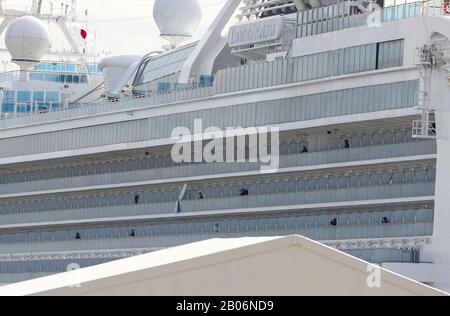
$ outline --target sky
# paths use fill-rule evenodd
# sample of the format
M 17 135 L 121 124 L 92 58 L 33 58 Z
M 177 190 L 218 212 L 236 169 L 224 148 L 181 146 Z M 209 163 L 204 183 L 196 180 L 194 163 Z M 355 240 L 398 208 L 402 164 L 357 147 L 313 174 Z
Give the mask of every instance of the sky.
M 168 42 L 159 38 L 159 31 L 153 20 L 152 11 L 154 0 L 79 0 L 79 7 L 88 9 L 89 20 L 88 28 L 96 30 L 97 47 L 101 49 L 111 50 L 115 53 L 125 53 L 129 52 L 144 53 L 157 49 Z M 203 20 L 196 35 L 200 36 L 208 27 L 224 2 L 224 0 L 200 0 L 203 7 Z
M 152 11 L 154 0 L 78 0 L 78 4 L 80 19 L 85 20 L 84 10 L 88 10 L 87 28 L 96 33 L 96 49 L 97 53 L 101 53 L 106 52 L 114 54 L 131 53 L 146 53 L 153 50 L 160 50 L 163 44 L 164 45 L 169 43 L 159 37 L 159 31 L 152 17 Z M 226 0 L 199 0 L 203 7 L 203 19 L 201 24 L 195 37 L 199 38 L 208 27 L 225 1 Z M 16 8 L 22 9 L 31 6 L 32 0 L 3 0 L 4 7 L 9 7 L 12 5 Z M 44 0 L 43 7 L 48 9 L 53 2 L 54 8 L 61 9 L 61 3 L 70 3 L 70 0 Z M 54 40 L 62 42 L 62 38 L 57 30 L 53 30 L 50 34 Z

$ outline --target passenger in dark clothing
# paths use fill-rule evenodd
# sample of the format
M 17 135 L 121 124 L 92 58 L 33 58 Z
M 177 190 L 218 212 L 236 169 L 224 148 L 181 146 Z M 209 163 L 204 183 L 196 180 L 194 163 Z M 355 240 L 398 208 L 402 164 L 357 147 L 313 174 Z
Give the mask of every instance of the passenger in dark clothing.
M 199 200 L 200 199 L 204 199 L 204 196 L 202 192 L 199 192 L 198 195 Z
M 344 148 L 348 149 L 349 147 L 350 149 L 350 145 L 349 140 L 346 139 L 344 142 Z
M 389 224 L 390 222 L 388 218 L 387 217 L 383 217 L 381 222 L 383 223 L 381 224 Z
M 134 229 L 133 228 L 130 232 L 129 236 L 132 237 L 136 237 L 136 233 Z
M 338 221 L 335 217 L 335 219 L 333 219 L 330 223 L 331 226 L 337 226 L 338 225 Z
M 134 202 L 135 200 L 135 204 L 139 204 L 140 200 L 140 196 L 139 195 L 135 195 Z
M 240 196 L 249 196 L 249 191 L 246 189 L 242 188 L 241 190 L 240 188 Z
M 301 152 L 302 153 L 308 153 L 309 151 L 307 147 L 305 146 L 303 146 Z
M 219 232 L 219 225 L 217 222 L 214 226 L 214 232 L 217 233 Z
M 430 126 L 431 129 L 430 132 L 431 135 L 434 136 L 436 135 L 436 123 L 431 123 Z
M 81 235 L 78 231 L 75 235 L 75 239 L 78 240 L 82 239 L 81 238 Z

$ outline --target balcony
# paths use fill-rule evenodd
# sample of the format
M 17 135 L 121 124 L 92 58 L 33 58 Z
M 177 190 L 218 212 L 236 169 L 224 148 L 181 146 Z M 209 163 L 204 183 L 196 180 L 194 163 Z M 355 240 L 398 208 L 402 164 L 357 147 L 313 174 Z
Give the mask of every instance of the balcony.
M 378 200 L 399 198 L 428 197 L 433 196 L 435 191 L 435 182 L 425 182 L 384 185 L 375 185 L 354 187 L 319 189 L 317 183 L 308 190 L 301 184 L 297 187 L 286 184 L 282 193 L 276 183 L 262 185 L 256 188 L 250 187 L 254 195 L 246 196 L 232 196 L 229 188 L 216 188 L 215 196 L 209 197 L 210 192 L 205 192 L 206 198 L 201 200 L 194 197 L 182 202 L 182 213 L 196 214 L 200 215 L 207 212 L 239 210 L 243 213 L 246 209 L 254 213 L 260 208 L 277 207 L 288 207 L 313 205 L 325 203 L 352 202 L 357 201 Z M 87 201 L 73 199 L 68 201 L 44 202 L 34 205 L 4 206 L 0 213 L 0 222 L 4 225 L 14 225 L 26 223 L 49 223 L 57 221 L 99 219 L 115 218 L 135 216 L 173 216 L 175 208 L 176 197 L 180 192 L 157 192 L 150 197 L 141 196 L 141 204 L 134 204 L 129 197 L 108 197 L 107 200 L 99 198 L 92 198 L 91 202 L 97 205 L 89 207 Z M 238 188 L 233 189 L 238 192 Z
M 165 248 L 213 238 L 233 238 L 247 236 L 249 237 L 291 235 L 298 234 L 317 240 L 326 240 L 374 238 L 383 238 L 417 236 L 428 236 L 432 234 L 433 228 L 433 222 L 425 222 L 384 225 L 379 224 L 371 225 L 355 225 L 343 227 L 319 227 L 301 228 L 293 229 L 285 227 L 281 227 L 278 229 L 268 229 L 262 227 L 255 231 L 250 230 L 230 233 L 223 232 L 219 233 L 185 234 L 146 237 L 130 238 L 97 239 L 87 240 L 55 241 L 46 241 L 36 242 L 7 244 L 3 243 L 0 244 L 0 254 L 17 253 L 27 253 L 75 251 L 96 250 L 130 249 L 137 248 L 141 249 L 150 248 Z
M 13 176 L 5 175 L 0 182 L 0 194 L 29 193 L 41 191 L 89 187 L 115 184 L 119 185 L 157 180 L 195 177 L 246 172 L 257 172 L 261 170 L 261 163 L 211 163 L 179 165 L 174 163 L 169 157 L 152 162 L 147 168 L 143 165 L 146 161 L 136 165 L 135 170 L 119 172 L 127 167 L 118 165 L 116 170 L 113 165 L 105 168 L 103 165 L 88 167 L 79 167 L 58 171 L 54 179 L 50 179 L 41 172 L 37 174 L 30 173 L 26 175 Z M 285 154 L 280 156 L 280 169 L 296 167 L 317 166 L 356 161 L 364 161 L 387 158 L 408 157 L 424 155 L 434 155 L 436 151 L 436 143 L 424 140 L 401 143 L 367 146 L 308 153 Z M 18 181 L 19 177 L 23 179 L 36 179 L 32 181 Z M 52 171 L 48 171 L 49 176 L 54 173 Z M 131 161 L 129 168 L 133 168 Z M 45 178 L 40 181 L 39 177 Z

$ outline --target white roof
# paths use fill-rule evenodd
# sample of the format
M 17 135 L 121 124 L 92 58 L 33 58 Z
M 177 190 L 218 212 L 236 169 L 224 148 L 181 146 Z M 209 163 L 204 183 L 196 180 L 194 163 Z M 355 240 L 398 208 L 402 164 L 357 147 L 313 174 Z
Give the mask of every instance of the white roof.
M 397 295 L 444 295 L 444 293 L 385 270 L 380 270 L 380 287 L 369 287 L 367 281 L 374 266 L 353 257 L 303 237 L 297 236 L 284 237 L 224 239 L 214 239 L 182 246 L 116 261 L 88 268 L 11 285 L 0 288 L 0 295 L 187 295 L 191 296 L 214 295 Z
M 106 57 L 100 61 L 99 66 L 100 68 L 113 67 L 127 68 L 134 63 L 139 61 L 143 58 L 144 54 L 128 54 L 124 55 L 114 55 Z

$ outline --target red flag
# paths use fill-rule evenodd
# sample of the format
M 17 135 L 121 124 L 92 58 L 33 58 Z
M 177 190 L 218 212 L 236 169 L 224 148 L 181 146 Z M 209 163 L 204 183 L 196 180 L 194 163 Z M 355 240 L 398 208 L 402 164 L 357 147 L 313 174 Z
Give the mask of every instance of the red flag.
M 86 40 L 88 36 L 88 32 L 84 29 L 80 29 L 80 34 L 84 41 L 85 40 Z
M 73 26 L 72 24 L 72 32 L 71 32 L 75 41 L 79 43 L 85 43 L 89 41 L 93 38 L 91 32 L 85 28 L 82 27 L 74 24 Z

